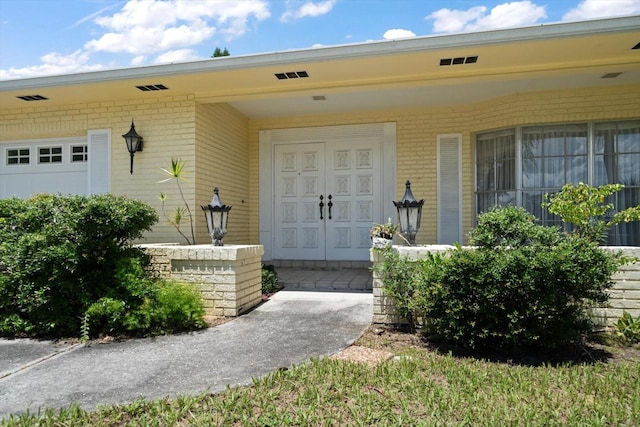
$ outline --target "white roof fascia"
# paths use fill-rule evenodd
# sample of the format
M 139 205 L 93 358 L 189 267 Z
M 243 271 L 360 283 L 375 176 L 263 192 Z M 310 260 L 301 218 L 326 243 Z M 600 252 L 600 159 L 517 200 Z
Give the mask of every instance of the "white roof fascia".
M 18 90 L 122 80 L 229 70 L 281 65 L 292 63 L 307 63 L 340 59 L 345 59 L 422 51 L 500 44 L 531 40 L 558 39 L 599 34 L 628 32 L 640 29 L 640 15 L 577 22 L 545 24 L 529 27 L 456 34 L 434 35 L 396 40 L 389 40 L 325 47 L 224 57 L 190 62 L 176 63 L 62 75 L 0 81 L 0 91 Z

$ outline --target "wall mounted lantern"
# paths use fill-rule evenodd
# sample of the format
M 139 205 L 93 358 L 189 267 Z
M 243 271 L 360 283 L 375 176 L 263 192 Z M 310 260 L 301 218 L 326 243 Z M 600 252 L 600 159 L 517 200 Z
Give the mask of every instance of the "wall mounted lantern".
M 143 151 L 143 138 L 136 132 L 134 123 L 132 118 L 131 128 L 126 134 L 122 135 L 125 140 L 128 152 L 130 153 L 130 175 L 133 171 L 134 153 L 139 151 Z
M 222 203 L 219 197 L 219 190 L 215 186 L 213 199 L 209 205 L 201 207 L 205 214 L 206 222 L 209 234 L 212 239 L 212 244 L 215 246 L 223 246 L 223 238 L 227 231 L 228 216 L 231 206 L 227 206 Z
M 422 208 L 424 203 L 424 199 L 417 201 L 413 195 L 411 189 L 411 184 L 409 180 L 407 180 L 405 193 L 402 200 L 398 202 L 393 202 L 397 209 L 400 226 L 400 234 L 411 244 L 415 244 L 416 235 L 420 228 L 420 224 Z

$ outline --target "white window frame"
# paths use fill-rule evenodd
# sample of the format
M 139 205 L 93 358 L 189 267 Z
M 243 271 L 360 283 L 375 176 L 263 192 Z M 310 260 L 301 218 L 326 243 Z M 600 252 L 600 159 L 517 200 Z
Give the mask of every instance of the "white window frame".
M 69 154 L 68 158 L 70 163 L 87 163 L 88 161 L 88 144 L 84 143 L 84 144 L 69 145 Z M 74 153 L 74 148 L 81 148 L 83 152 L 79 153 Z M 78 155 L 82 156 L 82 160 L 74 160 L 74 156 L 78 156 Z
M 64 149 L 63 145 L 44 145 L 40 146 L 36 146 L 36 164 L 41 165 L 53 166 L 54 165 L 64 165 L 65 161 Z M 53 154 L 52 151 L 57 148 L 61 149 L 59 155 L 61 160 L 56 162 L 52 161 L 54 156 L 58 156 L 58 154 Z M 48 155 L 44 155 L 41 152 L 42 149 L 49 149 L 50 151 Z M 40 159 L 45 156 L 49 156 L 48 157 L 50 161 L 44 162 Z
M 4 152 L 5 160 L 4 165 L 7 167 L 25 167 L 31 165 L 31 158 L 32 154 L 31 147 L 25 146 L 11 146 L 5 148 Z M 10 150 L 18 150 L 18 154 L 17 158 L 19 163 L 9 164 L 9 157 L 10 159 L 9 152 Z M 21 150 L 27 150 L 29 154 L 25 157 L 29 160 L 26 164 L 19 161 L 23 157 L 20 153 Z

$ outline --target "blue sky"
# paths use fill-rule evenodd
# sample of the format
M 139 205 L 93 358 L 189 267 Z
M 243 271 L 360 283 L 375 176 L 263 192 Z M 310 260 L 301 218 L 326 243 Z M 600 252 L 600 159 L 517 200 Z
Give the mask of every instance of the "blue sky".
M 0 79 L 5 80 L 196 60 L 209 58 L 216 47 L 227 48 L 232 55 L 240 55 L 410 37 L 526 26 L 553 22 L 585 20 L 624 15 L 640 15 L 640 0 L 314 0 L 0 0 Z

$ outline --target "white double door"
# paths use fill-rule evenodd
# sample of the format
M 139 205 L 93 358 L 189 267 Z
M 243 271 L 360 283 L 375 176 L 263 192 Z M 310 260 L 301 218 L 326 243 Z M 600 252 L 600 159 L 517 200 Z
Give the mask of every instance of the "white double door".
M 368 260 L 371 243 L 369 233 L 373 222 L 379 222 L 382 215 L 382 142 L 363 139 L 344 139 L 321 142 L 294 144 L 274 144 L 274 235 L 273 258 L 278 259 L 315 260 Z

